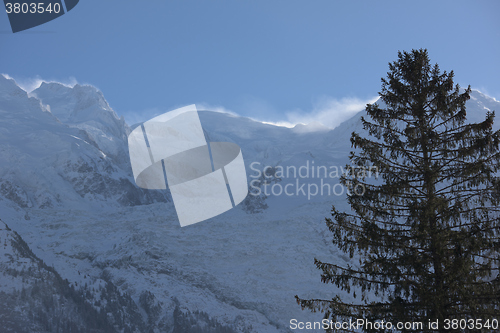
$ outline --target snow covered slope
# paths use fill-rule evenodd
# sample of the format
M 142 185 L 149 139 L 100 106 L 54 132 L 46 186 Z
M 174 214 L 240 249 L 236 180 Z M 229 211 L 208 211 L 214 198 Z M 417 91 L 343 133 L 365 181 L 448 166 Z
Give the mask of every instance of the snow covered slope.
M 70 126 L 84 130 L 106 155 L 120 163 L 127 162 L 127 150 L 126 144 L 127 136 L 130 131 L 123 118 L 119 118 L 109 105 L 100 91 L 94 87 L 86 85 L 84 86 L 77 84 L 71 88 L 58 83 L 47 83 L 43 82 L 40 87 L 33 91 L 30 95 L 38 98 L 51 112 L 55 116 L 62 122 Z
M 263 179 L 259 174 L 268 166 L 268 170 L 284 170 L 285 174 L 273 173 L 268 179 L 268 192 L 212 219 L 181 229 L 168 193 L 141 190 L 134 185 L 128 160 L 126 136 L 130 129 L 113 111 L 98 90 L 89 86 L 68 87 L 55 83 L 44 84 L 29 96 L 12 81 L 0 76 L 0 217 L 22 236 L 37 256 L 50 265 L 76 289 L 90 282 L 108 284 L 115 294 L 89 293 L 88 303 L 98 310 L 103 303 L 110 304 L 123 297 L 124 305 L 129 298 L 133 304 L 119 315 L 109 308 L 115 329 L 158 332 L 289 332 L 289 319 L 318 320 L 322 315 L 301 311 L 293 296 L 331 298 L 337 291 L 331 286 L 323 285 L 313 263 L 314 258 L 341 263 L 348 259 L 331 247 L 330 236 L 323 222 L 333 203 L 341 209 L 345 206 L 345 192 L 336 194 L 331 190 L 338 182 L 342 167 L 347 164 L 350 147 L 349 137 L 352 131 L 361 131 L 360 113 L 334 130 L 313 132 L 275 126 L 224 113 L 200 112 L 200 119 L 210 141 L 236 142 L 242 149 L 249 181 Z M 474 91 L 468 105 L 468 115 L 476 121 L 482 120 L 487 109 L 500 110 L 500 102 Z M 325 182 L 330 186 L 330 193 L 317 193 Z M 291 194 L 272 195 L 276 193 L 287 186 Z M 323 169 L 317 167 L 327 167 L 328 175 L 324 177 Z
M 35 255 L 20 235 L 11 229 L 0 219 L 0 328 L 5 332 L 27 333 L 32 332 L 54 332 L 60 330 L 67 332 L 114 332 L 114 327 L 108 322 L 105 312 L 99 313 L 85 298 L 93 294 L 86 284 L 84 289 L 78 291 L 59 275 L 54 268 L 50 267 Z M 88 278 L 88 282 L 98 289 L 97 293 L 103 293 L 105 281 Z
M 90 201 L 96 201 L 104 205 L 130 205 L 167 200 L 166 196 L 160 193 L 142 191 L 133 185 L 129 163 L 125 155 L 127 127 L 102 100 L 97 99 L 101 95 L 92 87 L 73 87 L 77 91 L 74 95 L 80 97 L 80 104 L 76 103 L 76 110 L 91 110 L 97 120 L 87 120 L 77 114 L 69 118 L 76 123 L 62 123 L 50 110 L 58 110 L 55 114 L 61 114 L 59 104 L 45 105 L 38 99 L 31 97 L 11 80 L 0 75 L 0 193 L 21 207 L 47 208 L 52 207 L 83 207 Z M 80 90 L 89 90 L 85 99 Z M 98 100 L 100 104 L 92 105 L 93 100 Z M 91 105 L 86 109 L 82 105 Z

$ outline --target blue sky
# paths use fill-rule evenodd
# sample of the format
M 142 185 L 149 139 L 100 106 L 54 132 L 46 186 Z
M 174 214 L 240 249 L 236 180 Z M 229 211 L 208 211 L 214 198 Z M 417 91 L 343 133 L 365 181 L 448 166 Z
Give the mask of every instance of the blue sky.
M 500 100 L 500 1 L 386 1 L 204 0 L 200 1 L 188 0 L 81 0 L 71 12 L 55 20 L 24 32 L 12 34 L 6 14 L 0 12 L 0 73 L 6 73 L 27 87 L 34 86 L 40 79 L 93 84 L 101 90 L 112 107 L 130 123 L 147 119 L 155 114 L 188 104 L 197 103 L 213 108 L 218 107 L 246 116 L 269 121 L 299 122 L 320 121 L 332 127 L 355 110 L 375 97 L 380 89 L 380 78 L 386 75 L 388 62 L 397 59 L 397 51 L 415 48 L 427 48 L 433 63 L 438 63 L 442 70 L 454 70 L 456 82 L 463 86 L 469 85 Z

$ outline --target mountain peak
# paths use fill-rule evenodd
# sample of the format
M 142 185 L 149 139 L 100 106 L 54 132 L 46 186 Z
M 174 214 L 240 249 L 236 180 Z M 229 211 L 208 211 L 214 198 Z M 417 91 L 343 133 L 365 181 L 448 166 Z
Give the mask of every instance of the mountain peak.
M 63 122 L 77 123 L 95 118 L 95 113 L 96 109 L 110 113 L 114 118 L 118 119 L 118 117 L 111 108 L 105 99 L 101 91 L 90 85 L 83 85 L 77 84 L 72 87 L 67 86 L 60 83 L 52 82 L 43 82 L 40 87 L 34 90 L 31 94 L 41 100 L 43 104 L 49 105 L 52 113 Z M 92 117 L 88 118 L 91 113 Z

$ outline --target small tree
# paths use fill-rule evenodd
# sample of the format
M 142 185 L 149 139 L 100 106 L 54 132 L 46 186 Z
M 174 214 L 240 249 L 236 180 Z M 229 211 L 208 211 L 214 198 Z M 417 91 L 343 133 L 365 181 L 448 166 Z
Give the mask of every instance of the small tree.
M 362 118 L 362 124 L 372 138 L 365 138 L 356 133 L 351 135 L 351 144 L 359 150 L 350 154 L 351 165 L 342 182 L 351 189 L 364 187 L 364 194 L 351 190 L 348 199 L 352 212 L 340 212 L 333 206 L 332 217 L 325 220 L 333 235 L 333 242 L 341 251 L 359 259 L 359 264 L 344 266 L 315 260 L 315 264 L 322 272 L 322 282 L 333 284 L 357 298 L 356 291 L 360 291 L 361 301 L 353 304 L 344 301 L 338 296 L 331 300 L 306 300 L 296 297 L 301 307 L 325 312 L 325 317 L 337 322 L 361 319 L 396 322 L 423 322 L 422 331 L 448 332 L 461 330 L 450 319 L 482 319 L 482 325 L 489 319 L 489 324 L 500 313 L 499 256 L 500 215 L 498 174 L 500 155 L 499 151 L 500 133 L 492 130 L 494 112 L 488 112 L 484 121 L 476 124 L 467 124 L 465 103 L 470 97 L 470 87 L 461 93 L 458 85 L 454 86 L 453 72 L 441 74 L 438 65 L 431 66 L 427 49 L 398 53 L 398 60 L 390 64 L 387 78 L 382 80 L 382 90 L 379 94 L 385 108 L 375 104 L 367 105 L 366 111 L 371 121 Z M 369 180 L 358 175 L 359 170 L 374 166 L 378 168 L 381 180 Z M 439 320 L 439 329 L 427 326 L 429 321 Z M 467 321 L 468 327 L 480 328 L 477 322 Z M 493 328 L 482 326 L 483 332 Z M 371 331 L 368 325 L 363 331 Z

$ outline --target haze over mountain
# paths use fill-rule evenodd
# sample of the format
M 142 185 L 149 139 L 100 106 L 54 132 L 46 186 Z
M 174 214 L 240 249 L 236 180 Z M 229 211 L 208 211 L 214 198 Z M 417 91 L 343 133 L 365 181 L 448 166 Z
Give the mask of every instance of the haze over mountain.
M 334 249 L 330 242 L 330 235 L 323 222 L 333 204 L 346 209 L 345 192 L 338 184 L 338 177 L 347 163 L 350 146 L 349 138 L 352 131 L 362 131 L 360 120 L 363 110 L 333 130 L 322 128 L 312 131 L 276 126 L 229 114 L 216 112 L 200 112 L 200 118 L 209 141 L 236 142 L 242 150 L 251 191 L 256 191 L 264 170 L 285 170 L 282 174 L 269 174 L 267 187 L 260 183 L 261 195 L 249 197 L 236 208 L 209 220 L 181 229 L 168 191 L 141 190 L 134 184 L 128 155 L 127 138 L 130 128 L 111 108 L 100 91 L 88 85 L 67 86 L 57 83 L 44 83 L 28 95 L 15 81 L 0 75 L 0 220 L 0 292 L 8 302 L 0 304 L 0 313 L 14 319 L 9 323 L 0 320 L 0 324 L 23 331 L 44 332 L 54 329 L 55 322 L 85 333 L 91 326 L 87 315 L 92 311 L 107 318 L 96 329 L 103 331 L 142 332 L 289 332 L 289 319 L 320 320 L 322 315 L 301 311 L 293 298 L 297 293 L 302 297 L 330 298 L 336 293 L 332 286 L 323 285 L 313 263 L 315 257 L 332 262 L 342 262 L 349 259 Z M 482 121 L 487 111 L 500 110 L 500 102 L 474 90 L 467 106 L 468 120 Z M 22 293 L 23 289 L 32 291 L 42 281 L 55 297 L 35 291 L 31 304 Z M 23 313 L 34 313 L 29 326 L 19 324 L 27 319 Z M 12 305 L 23 305 L 24 311 L 12 310 Z M 46 322 L 49 317 L 53 319 L 50 328 Z M 52 307 L 39 306 L 48 301 Z

